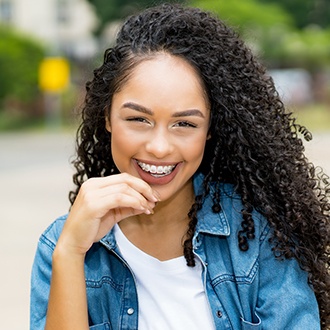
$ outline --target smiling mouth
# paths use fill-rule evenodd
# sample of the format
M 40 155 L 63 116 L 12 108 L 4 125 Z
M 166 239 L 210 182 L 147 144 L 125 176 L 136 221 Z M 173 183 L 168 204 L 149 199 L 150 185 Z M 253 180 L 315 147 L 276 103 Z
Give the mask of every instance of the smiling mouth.
M 152 165 L 138 161 L 137 162 L 137 163 L 142 170 L 147 173 L 151 175 L 156 178 L 158 178 L 166 176 L 172 173 L 173 170 L 175 169 L 176 165 L 160 166 Z

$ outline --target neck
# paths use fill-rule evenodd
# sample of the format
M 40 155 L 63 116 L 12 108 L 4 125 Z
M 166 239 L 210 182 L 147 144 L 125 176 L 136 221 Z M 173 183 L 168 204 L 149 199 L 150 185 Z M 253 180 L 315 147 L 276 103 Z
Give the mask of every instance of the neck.
M 120 227 L 124 234 L 132 243 L 145 252 L 161 260 L 165 260 L 182 255 L 183 255 L 183 245 L 188 228 L 189 221 L 188 213 L 194 201 L 194 193 L 191 181 L 184 187 L 173 197 L 165 201 L 159 202 L 154 209 L 154 214 L 150 215 L 143 214 L 125 219 L 119 222 Z
M 131 218 L 131 220 L 135 221 L 141 225 L 153 226 L 157 227 L 159 226 L 163 227 L 171 224 L 172 223 L 177 223 L 184 219 L 188 219 L 187 215 L 194 201 L 194 192 L 191 180 L 178 192 L 170 198 L 164 201 L 158 202 L 154 209 L 154 214 L 148 215 L 143 214 L 133 217 L 134 219 Z

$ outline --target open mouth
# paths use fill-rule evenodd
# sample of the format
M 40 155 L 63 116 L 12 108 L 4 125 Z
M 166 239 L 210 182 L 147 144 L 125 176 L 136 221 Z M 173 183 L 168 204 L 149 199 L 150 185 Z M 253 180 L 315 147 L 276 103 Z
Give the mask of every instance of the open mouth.
M 152 165 L 137 161 L 137 163 L 142 170 L 147 173 L 151 175 L 156 178 L 158 178 L 166 176 L 172 173 L 173 170 L 175 169 L 176 165 L 160 166 Z

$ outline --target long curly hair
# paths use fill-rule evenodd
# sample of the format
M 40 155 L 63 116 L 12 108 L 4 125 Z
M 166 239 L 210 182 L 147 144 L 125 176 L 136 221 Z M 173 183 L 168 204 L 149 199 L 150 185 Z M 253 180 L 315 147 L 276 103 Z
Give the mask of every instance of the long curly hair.
M 254 221 L 251 214 L 254 208 L 266 217 L 273 229 L 272 241 L 275 258 L 296 258 L 302 269 L 307 271 L 319 304 L 323 329 L 329 325 L 329 254 L 330 184 L 327 176 L 307 160 L 304 154 L 304 148 L 300 133 L 307 139 L 312 138 L 306 128 L 298 125 L 291 113 L 287 113 L 270 77 L 263 66 L 252 54 L 235 32 L 212 14 L 197 9 L 166 4 L 148 9 L 137 15 L 131 17 L 123 24 L 113 47 L 106 50 L 103 64 L 95 70 L 93 79 L 85 85 L 87 91 L 82 112 L 82 123 L 77 132 L 77 157 L 74 163 L 76 170 L 73 178 L 77 190 L 70 192 L 70 200 L 73 204 L 83 182 L 88 178 L 111 175 L 118 172 L 111 155 L 110 134 L 105 128 L 105 122 L 111 107 L 112 96 L 128 80 L 133 69 L 140 63 L 162 52 L 183 58 L 193 66 L 201 76 L 211 107 L 210 131 L 211 137 L 207 142 L 203 160 L 198 171 L 204 172 L 203 194 L 196 197 L 189 213 L 190 221 L 184 245 L 184 253 L 188 266 L 195 266 L 192 248 L 192 239 L 197 221 L 197 212 L 201 207 L 204 199 L 210 192 L 210 182 L 231 182 L 241 195 L 243 205 L 241 229 L 238 234 L 239 248 L 243 251 L 248 250 L 250 240 L 254 240 Z M 213 212 L 221 212 L 219 190 L 213 194 Z

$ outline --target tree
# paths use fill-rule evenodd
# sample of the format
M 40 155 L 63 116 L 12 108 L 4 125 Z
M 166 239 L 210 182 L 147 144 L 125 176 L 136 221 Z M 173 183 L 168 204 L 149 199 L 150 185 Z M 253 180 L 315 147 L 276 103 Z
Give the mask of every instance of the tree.
M 293 17 L 296 27 L 300 29 L 304 28 L 310 25 L 317 25 L 323 28 L 330 27 L 330 0 L 259 0 L 260 3 L 267 4 L 277 4 L 281 6 Z
M 96 34 L 100 34 L 108 23 L 115 20 L 122 19 L 127 16 L 133 14 L 138 11 L 145 8 L 158 4 L 166 2 L 185 2 L 185 0 L 174 1 L 158 0 L 104 0 L 87 0 L 94 6 L 97 15 L 99 19 L 100 23 L 96 31 L 95 30 Z
M 290 27 L 293 25 L 292 19 L 288 13 L 279 6 L 275 4 L 263 4 L 255 0 L 236 0 L 232 1 L 224 0 L 194 0 L 190 2 L 194 6 L 208 10 L 218 14 L 220 18 L 228 22 L 232 26 L 241 31 L 255 29 L 266 29 L 278 25 L 284 25 Z
M 9 99 L 23 103 L 28 103 L 34 100 L 38 94 L 38 66 L 44 56 L 44 49 L 36 42 L 27 37 L 18 34 L 5 27 L 0 27 L 0 73 L 1 77 L 0 82 L 0 104 Z

